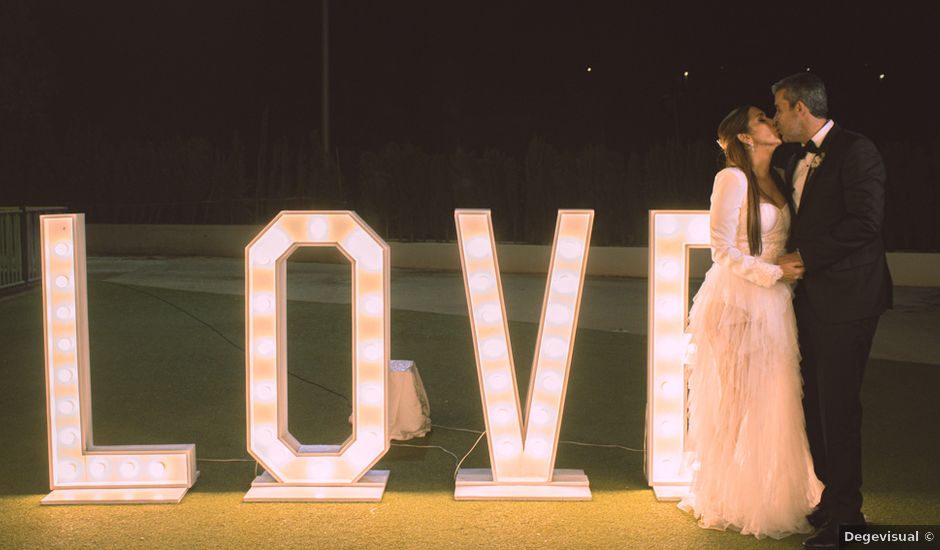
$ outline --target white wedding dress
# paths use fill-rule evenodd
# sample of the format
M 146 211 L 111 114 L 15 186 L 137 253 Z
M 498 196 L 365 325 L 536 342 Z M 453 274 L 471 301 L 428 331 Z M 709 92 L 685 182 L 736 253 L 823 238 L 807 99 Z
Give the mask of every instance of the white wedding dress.
M 758 537 L 780 538 L 811 530 L 805 518 L 819 500 L 823 485 L 816 478 L 805 432 L 798 344 L 791 286 L 779 280 L 783 271 L 772 262 L 784 252 L 790 223 L 789 210 L 770 203 L 760 204 L 762 252 L 758 257 L 750 255 L 747 234 L 747 179 L 739 168 L 725 168 L 717 174 L 711 199 L 710 220 L 712 263 L 688 316 L 693 345 L 689 382 L 689 426 L 684 467 L 691 468 L 693 478 L 690 493 L 678 506 L 693 513 L 702 527 L 735 530 Z

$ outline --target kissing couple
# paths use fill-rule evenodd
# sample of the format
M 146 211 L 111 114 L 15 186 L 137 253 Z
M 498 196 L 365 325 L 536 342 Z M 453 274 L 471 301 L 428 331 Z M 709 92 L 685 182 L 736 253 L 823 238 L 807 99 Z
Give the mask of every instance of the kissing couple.
M 684 466 L 692 469 L 692 488 L 678 506 L 693 513 L 702 527 L 735 530 L 758 537 L 782 538 L 797 533 L 812 533 L 803 543 L 804 548 L 836 548 L 840 525 L 862 526 L 861 386 L 879 316 L 892 305 L 892 282 L 886 260 L 883 237 L 886 172 L 879 152 L 868 138 L 843 128 L 829 118 L 826 88 L 820 77 L 805 71 L 782 79 L 771 87 L 775 109 L 773 118 L 750 104 L 733 109 L 718 125 L 718 138 L 726 163 L 715 177 L 710 209 L 710 245 L 713 262 L 690 310 L 688 327 L 695 350 L 689 378 L 689 423 Z

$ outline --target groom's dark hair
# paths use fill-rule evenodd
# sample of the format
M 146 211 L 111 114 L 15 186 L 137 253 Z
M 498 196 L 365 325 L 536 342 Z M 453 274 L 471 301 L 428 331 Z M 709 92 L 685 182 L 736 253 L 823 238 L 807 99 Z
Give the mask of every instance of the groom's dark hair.
M 813 115 L 819 118 L 828 118 L 828 104 L 825 86 L 821 78 L 809 72 L 800 72 L 782 79 L 772 86 L 772 93 L 776 94 L 779 90 L 784 90 L 784 96 L 789 103 L 791 107 L 798 101 L 802 101 Z

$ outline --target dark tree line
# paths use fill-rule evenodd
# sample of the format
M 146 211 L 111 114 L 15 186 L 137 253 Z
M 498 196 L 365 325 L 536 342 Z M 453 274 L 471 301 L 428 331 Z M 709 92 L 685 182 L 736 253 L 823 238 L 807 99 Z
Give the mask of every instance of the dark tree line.
M 48 140 L 46 152 L 16 151 L 40 163 L 26 163 L 2 162 L 0 176 L 5 182 L 4 202 L 62 204 L 87 214 L 89 223 L 264 224 L 280 209 L 354 209 L 387 240 L 437 241 L 454 239 L 453 212 L 454 208 L 492 208 L 497 239 L 508 242 L 543 243 L 551 239 L 558 208 L 595 208 L 595 245 L 645 246 L 647 239 L 647 212 L 651 209 L 706 209 L 713 176 L 718 166 L 718 147 L 711 141 L 657 143 L 640 152 L 617 151 L 603 146 L 586 146 L 576 150 L 564 150 L 535 137 L 520 158 L 494 149 L 432 153 L 413 145 L 392 143 L 324 164 L 316 134 L 300 140 L 276 139 L 249 153 L 237 135 L 224 148 L 199 137 L 169 139 L 162 142 L 112 142 L 95 131 L 72 131 L 60 141 Z M 940 139 L 928 144 L 880 143 L 889 174 L 886 237 L 891 250 L 940 251 L 940 224 L 935 213 L 940 205 Z

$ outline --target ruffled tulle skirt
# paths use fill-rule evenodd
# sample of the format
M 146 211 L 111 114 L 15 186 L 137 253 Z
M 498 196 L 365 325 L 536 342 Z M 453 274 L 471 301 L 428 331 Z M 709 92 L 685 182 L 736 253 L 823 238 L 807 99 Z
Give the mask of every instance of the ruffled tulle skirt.
M 758 537 L 780 538 L 811 530 L 805 518 L 818 501 L 823 487 L 815 475 L 807 441 L 802 404 L 802 381 L 799 368 L 799 353 L 791 287 L 782 283 L 763 288 L 731 273 L 715 263 L 709 271 L 689 313 L 693 347 L 689 382 L 689 426 L 684 467 L 692 469 L 693 480 L 690 494 L 678 506 L 693 513 L 703 528 L 732 529 Z

